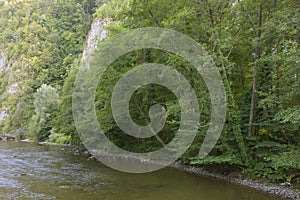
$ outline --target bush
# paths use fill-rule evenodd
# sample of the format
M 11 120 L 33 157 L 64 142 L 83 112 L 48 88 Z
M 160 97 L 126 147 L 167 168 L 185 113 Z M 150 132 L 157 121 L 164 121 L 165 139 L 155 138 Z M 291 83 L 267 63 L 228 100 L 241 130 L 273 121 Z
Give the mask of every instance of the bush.
M 251 164 L 253 164 L 251 168 L 250 167 L 244 170 L 245 174 L 261 177 L 267 178 L 273 182 L 279 181 L 296 182 L 300 182 L 300 150 L 298 149 L 288 149 L 284 152 L 273 155 L 264 157 L 263 160 L 260 160 Z
M 71 136 L 68 136 L 61 133 L 51 133 L 49 137 L 49 142 L 61 144 L 70 144 L 71 140 Z

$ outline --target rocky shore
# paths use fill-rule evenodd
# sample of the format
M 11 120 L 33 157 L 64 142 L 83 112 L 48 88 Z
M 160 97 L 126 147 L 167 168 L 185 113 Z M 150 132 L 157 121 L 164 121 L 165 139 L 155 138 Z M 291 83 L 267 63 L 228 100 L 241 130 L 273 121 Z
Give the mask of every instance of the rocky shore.
M 0 141 L 16 141 L 16 138 L 14 136 L 4 135 L 0 135 Z
M 179 170 L 182 170 L 196 175 L 208 177 L 214 179 L 221 180 L 232 183 L 233 184 L 238 184 L 243 186 L 248 187 L 274 195 L 278 196 L 284 199 L 300 200 L 300 190 L 295 188 L 291 185 L 288 183 L 278 184 L 274 184 L 259 180 L 250 179 L 246 177 L 241 174 L 237 174 L 225 176 L 221 174 L 211 173 L 204 169 L 200 167 L 195 167 L 187 165 L 177 164 L 175 164 L 170 167 L 173 167 Z
M 194 174 L 199 176 L 206 177 L 213 179 L 225 181 L 234 184 L 243 185 L 241 186 L 249 187 L 256 190 L 261 191 L 268 193 L 272 195 L 278 196 L 284 199 L 300 200 L 300 190 L 295 188 L 289 183 L 275 184 L 267 182 L 267 180 L 256 180 L 245 177 L 243 174 L 234 172 L 228 175 L 224 175 L 216 172 L 212 173 L 204 169 L 204 168 L 181 164 L 182 163 L 178 162 L 171 165 L 170 167 L 183 171 Z M 157 160 L 159 161 L 152 161 L 148 164 L 163 165 L 168 161 L 163 161 Z M 147 159 L 134 157 L 129 159 L 137 160 L 142 163 L 148 163 Z M 97 152 L 97 156 L 101 155 L 106 157 L 112 155 L 106 153 Z M 113 155 L 115 157 L 128 157 L 128 155 Z M 90 156 L 89 160 L 96 160 L 95 156 Z

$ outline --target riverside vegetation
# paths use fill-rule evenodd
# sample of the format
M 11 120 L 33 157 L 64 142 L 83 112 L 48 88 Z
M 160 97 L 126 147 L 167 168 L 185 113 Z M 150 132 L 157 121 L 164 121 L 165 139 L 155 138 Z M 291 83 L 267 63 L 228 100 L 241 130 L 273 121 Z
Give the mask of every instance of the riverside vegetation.
M 147 85 L 136 90 L 130 102 L 130 114 L 137 124 L 146 125 L 149 120 L 148 111 L 153 102 L 160 103 L 166 107 L 167 117 L 165 127 L 155 138 L 139 139 L 131 137 L 122 132 L 114 121 L 111 113 L 110 100 L 112 88 L 123 74 L 138 65 L 145 63 L 159 63 L 172 66 L 184 75 L 191 84 L 198 97 L 201 110 L 201 120 L 197 136 L 193 144 L 181 158 L 182 163 L 199 166 L 225 174 L 237 171 L 251 177 L 263 177 L 273 182 L 289 182 L 293 184 L 300 183 L 300 67 L 299 52 L 300 30 L 300 9 L 299 0 L 181 0 L 176 1 L 166 0 L 113 0 L 109 1 L 93 0 L 6 0 L 0 2 L 0 107 L 6 114 L 0 122 L 0 133 L 12 133 L 24 138 L 23 131 L 29 132 L 25 137 L 38 141 L 47 141 L 66 144 L 81 145 L 73 120 L 72 111 L 72 89 L 76 74 L 81 66 L 81 57 L 92 22 L 97 19 L 115 21 L 107 27 L 108 38 L 123 31 L 141 27 L 161 27 L 175 30 L 187 35 L 202 45 L 214 60 L 222 76 L 227 96 L 227 116 L 225 126 L 221 137 L 211 153 L 205 159 L 199 159 L 197 155 L 206 132 L 209 119 L 210 100 L 208 91 L 202 78 L 190 64 L 177 55 L 154 49 L 144 49 L 135 51 L 122 56 L 109 67 L 100 81 L 96 92 L 95 106 L 100 124 L 110 140 L 124 149 L 135 152 L 147 152 L 156 150 L 172 140 L 180 122 L 180 107 L 174 94 L 165 88 L 157 85 Z

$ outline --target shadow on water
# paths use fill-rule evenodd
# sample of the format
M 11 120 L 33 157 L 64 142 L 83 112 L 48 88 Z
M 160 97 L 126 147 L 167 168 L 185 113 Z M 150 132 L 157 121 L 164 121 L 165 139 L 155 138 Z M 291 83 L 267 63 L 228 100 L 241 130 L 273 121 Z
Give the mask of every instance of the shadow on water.
M 219 200 L 275 200 L 278 198 L 243 187 L 200 177 L 168 168 L 156 172 L 145 174 L 128 174 L 116 171 L 106 167 L 97 162 L 87 161 L 87 157 L 80 155 L 74 155 L 74 151 L 70 147 L 50 146 L 43 146 L 35 144 L 10 142 L 8 143 L 2 142 L 0 146 L 0 199 L 50 199 L 71 200 L 75 199 L 94 200 L 98 199 L 105 200 L 186 200 Z

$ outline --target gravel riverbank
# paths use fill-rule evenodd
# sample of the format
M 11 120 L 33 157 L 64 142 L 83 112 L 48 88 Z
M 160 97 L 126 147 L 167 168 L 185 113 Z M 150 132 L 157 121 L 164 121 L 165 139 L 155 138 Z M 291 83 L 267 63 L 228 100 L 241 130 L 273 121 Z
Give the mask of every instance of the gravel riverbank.
M 268 183 L 263 181 L 255 180 L 247 178 L 240 174 L 237 174 L 233 176 L 226 176 L 219 174 L 211 173 L 199 167 L 195 167 L 187 165 L 177 164 L 175 164 L 171 166 L 177 169 L 185 171 L 190 173 L 215 179 L 220 180 L 226 181 L 235 184 L 237 184 L 248 187 L 274 195 L 278 196 L 284 199 L 300 200 L 300 190 L 293 188 L 293 186 L 276 184 Z

